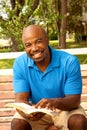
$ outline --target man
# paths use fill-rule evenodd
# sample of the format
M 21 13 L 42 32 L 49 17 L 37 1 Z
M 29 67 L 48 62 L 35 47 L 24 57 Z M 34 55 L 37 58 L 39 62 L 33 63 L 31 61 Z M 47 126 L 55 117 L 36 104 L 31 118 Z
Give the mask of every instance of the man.
M 36 119 L 38 120 L 34 120 L 30 117 L 17 110 L 17 112 L 14 117 L 11 124 L 11 130 L 87 130 L 87 122 L 85 114 L 83 110 L 80 106 L 80 101 L 82 89 L 82 81 L 81 77 L 80 66 L 78 61 L 76 57 L 69 54 L 65 52 L 59 50 L 55 50 L 49 46 L 49 42 L 48 37 L 46 33 L 43 28 L 37 25 L 31 25 L 23 29 L 22 39 L 26 52 L 26 53 L 16 59 L 13 68 L 13 83 L 15 94 L 16 102 L 24 102 L 28 104 L 29 104 L 29 100 L 35 107 L 36 108 L 47 108 L 56 111 L 58 111 L 58 115 L 53 119 L 45 116 L 47 115 L 41 115 L 43 114 L 36 115 Z

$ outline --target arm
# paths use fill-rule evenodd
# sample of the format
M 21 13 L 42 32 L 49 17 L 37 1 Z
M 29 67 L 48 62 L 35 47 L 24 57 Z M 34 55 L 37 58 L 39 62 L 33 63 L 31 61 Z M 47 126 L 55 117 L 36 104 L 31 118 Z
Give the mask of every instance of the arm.
M 30 94 L 29 92 L 22 92 L 20 93 L 16 93 L 15 96 L 15 101 L 18 102 L 23 102 L 27 104 L 29 104 L 29 100 Z
M 64 111 L 68 111 L 78 108 L 80 104 L 80 97 L 82 97 L 78 94 L 79 95 L 68 95 L 63 98 L 57 98 L 47 99 L 43 99 L 35 105 L 36 109 L 37 107 L 41 107 L 46 108 L 44 107 L 51 109 L 56 109 L 56 108 Z
M 58 106 L 57 107 L 62 110 L 67 111 L 75 109 L 79 107 L 80 103 L 80 96 L 81 98 L 80 94 L 76 95 L 67 95 L 67 96 L 63 98 L 60 98 L 57 100 L 58 104 L 57 102 Z

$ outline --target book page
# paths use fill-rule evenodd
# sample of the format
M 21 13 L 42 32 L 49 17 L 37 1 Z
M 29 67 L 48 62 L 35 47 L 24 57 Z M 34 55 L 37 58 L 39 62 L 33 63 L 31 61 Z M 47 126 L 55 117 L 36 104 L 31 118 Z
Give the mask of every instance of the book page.
M 23 103 L 9 103 L 4 106 L 9 107 L 11 107 L 19 110 L 25 113 L 26 114 L 39 113 L 41 112 L 42 113 L 50 115 L 50 116 L 58 114 L 57 112 L 56 114 L 56 112 L 49 109 L 43 108 L 36 108 L 33 106 Z

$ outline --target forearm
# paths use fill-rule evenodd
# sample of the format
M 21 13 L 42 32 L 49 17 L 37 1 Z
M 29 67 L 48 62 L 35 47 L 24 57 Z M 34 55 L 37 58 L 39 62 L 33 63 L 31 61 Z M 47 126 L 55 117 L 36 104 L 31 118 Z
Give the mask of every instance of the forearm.
M 49 98 L 51 99 L 47 98 L 44 98 L 38 102 L 35 106 L 36 108 L 40 107 L 38 108 L 45 108 L 52 109 L 52 110 L 56 109 L 56 108 L 64 111 L 68 111 L 78 108 L 80 104 L 80 97 L 82 96 L 78 95 L 73 95 L 71 96 L 67 95 L 66 97 L 62 98 Z
M 19 93 L 15 94 L 15 102 L 23 102 L 30 105 L 29 99 L 30 95 L 28 92 L 21 92 L 23 93 Z
M 55 107 L 61 110 L 68 111 L 78 108 L 80 104 L 80 96 L 77 95 L 77 98 L 73 96 L 67 96 L 63 98 L 55 98 L 54 101 Z

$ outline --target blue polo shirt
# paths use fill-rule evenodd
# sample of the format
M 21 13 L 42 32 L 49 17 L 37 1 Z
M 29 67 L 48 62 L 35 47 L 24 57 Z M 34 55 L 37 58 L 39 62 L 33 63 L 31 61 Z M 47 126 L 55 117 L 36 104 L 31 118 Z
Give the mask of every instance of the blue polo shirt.
M 55 50 L 52 48 L 50 48 L 51 52 L 52 58 L 50 63 L 45 71 L 46 72 L 41 72 L 37 66 L 35 64 L 33 60 L 28 57 L 26 53 L 16 59 L 13 66 L 13 85 L 15 93 L 28 92 L 30 92 L 31 98 L 30 96 L 30 100 L 34 103 L 36 103 L 43 98 L 54 98 L 63 97 L 66 95 L 77 94 L 81 94 L 82 90 L 82 81 L 80 69 L 80 65 L 77 58 L 74 56 L 70 54 L 60 50 Z

